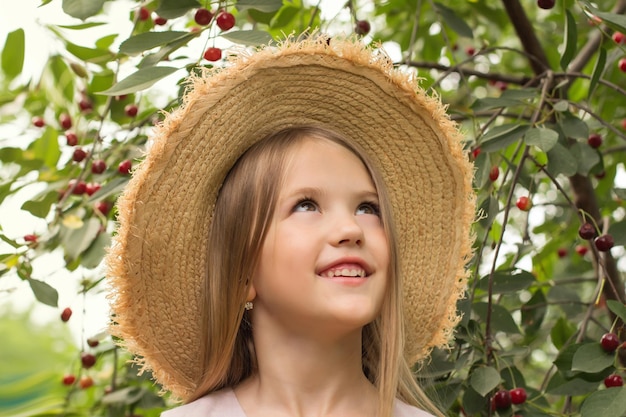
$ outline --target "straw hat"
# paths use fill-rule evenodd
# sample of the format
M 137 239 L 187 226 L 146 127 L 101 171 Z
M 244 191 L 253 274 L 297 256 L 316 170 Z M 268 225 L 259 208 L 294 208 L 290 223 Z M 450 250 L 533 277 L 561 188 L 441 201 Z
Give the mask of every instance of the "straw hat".
M 412 76 L 394 69 L 389 57 L 356 41 L 313 39 L 292 41 L 234 58 L 225 69 L 210 71 L 193 78 L 183 104 L 157 128 L 145 161 L 138 167 L 119 201 L 119 232 L 107 257 L 111 304 L 116 324 L 110 329 L 130 351 L 140 356 L 142 365 L 168 390 L 182 399 L 188 398 L 200 373 L 200 294 L 206 268 L 207 236 L 218 191 L 230 168 L 251 145 L 270 134 L 290 126 L 315 124 L 334 130 L 365 149 L 385 178 L 394 212 L 403 278 L 407 338 L 406 355 L 409 360 L 423 359 L 433 347 L 446 344 L 458 319 L 455 306 L 465 286 L 465 265 L 471 250 L 470 225 L 474 217 L 474 199 L 471 184 L 472 168 L 462 148 L 460 135 L 438 99 L 426 96 Z

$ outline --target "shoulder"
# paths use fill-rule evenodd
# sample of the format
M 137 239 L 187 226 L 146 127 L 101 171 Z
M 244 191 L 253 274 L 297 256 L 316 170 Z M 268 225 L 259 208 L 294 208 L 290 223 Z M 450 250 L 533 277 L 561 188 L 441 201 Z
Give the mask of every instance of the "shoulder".
M 435 417 L 429 413 L 418 408 L 410 405 L 398 399 L 396 399 L 394 407 L 394 417 Z
M 245 417 L 242 412 L 234 393 L 230 387 L 222 390 L 211 393 L 192 402 L 161 413 L 161 417 Z

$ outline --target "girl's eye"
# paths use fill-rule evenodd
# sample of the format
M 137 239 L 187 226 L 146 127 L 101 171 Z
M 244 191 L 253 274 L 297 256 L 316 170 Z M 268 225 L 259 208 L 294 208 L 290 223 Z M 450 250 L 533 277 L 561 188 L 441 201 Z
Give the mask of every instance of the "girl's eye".
M 356 214 L 369 214 L 373 215 L 380 216 L 380 209 L 378 204 L 371 202 L 364 202 L 359 205 L 356 211 Z
M 307 198 L 308 199 L 303 199 L 298 202 L 294 207 L 294 211 L 299 212 L 309 212 L 318 211 L 318 208 L 316 203 L 312 200 Z

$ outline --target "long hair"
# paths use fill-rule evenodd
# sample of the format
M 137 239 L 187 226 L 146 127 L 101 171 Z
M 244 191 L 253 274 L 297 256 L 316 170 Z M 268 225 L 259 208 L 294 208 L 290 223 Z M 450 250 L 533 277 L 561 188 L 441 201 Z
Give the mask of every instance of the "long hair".
M 256 369 L 255 354 L 249 317 L 244 308 L 251 278 L 257 265 L 264 240 L 273 215 L 283 180 L 287 159 L 297 145 L 306 139 L 328 140 L 346 148 L 362 161 L 371 177 L 379 197 L 382 221 L 389 247 L 388 285 L 379 316 L 362 330 L 362 356 L 363 372 L 379 392 L 379 417 L 391 417 L 395 399 L 399 398 L 408 403 L 425 409 L 439 416 L 444 417 L 426 397 L 417 384 L 404 355 L 404 323 L 402 304 L 402 281 L 390 201 L 382 176 L 364 151 L 335 132 L 318 126 L 300 126 L 285 129 L 267 137 L 254 145 L 239 159 L 226 177 L 217 199 L 208 242 L 209 253 L 201 316 L 203 333 L 201 342 L 203 373 L 189 402 L 225 387 L 233 387 L 254 373 Z

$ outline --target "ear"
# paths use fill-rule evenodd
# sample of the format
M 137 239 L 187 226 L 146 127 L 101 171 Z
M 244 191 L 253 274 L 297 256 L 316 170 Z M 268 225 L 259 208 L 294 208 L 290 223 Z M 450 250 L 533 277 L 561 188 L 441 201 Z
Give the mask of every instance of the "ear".
M 253 301 L 256 297 L 256 290 L 253 282 L 251 282 L 248 289 L 248 293 L 246 299 L 247 302 L 249 302 Z

